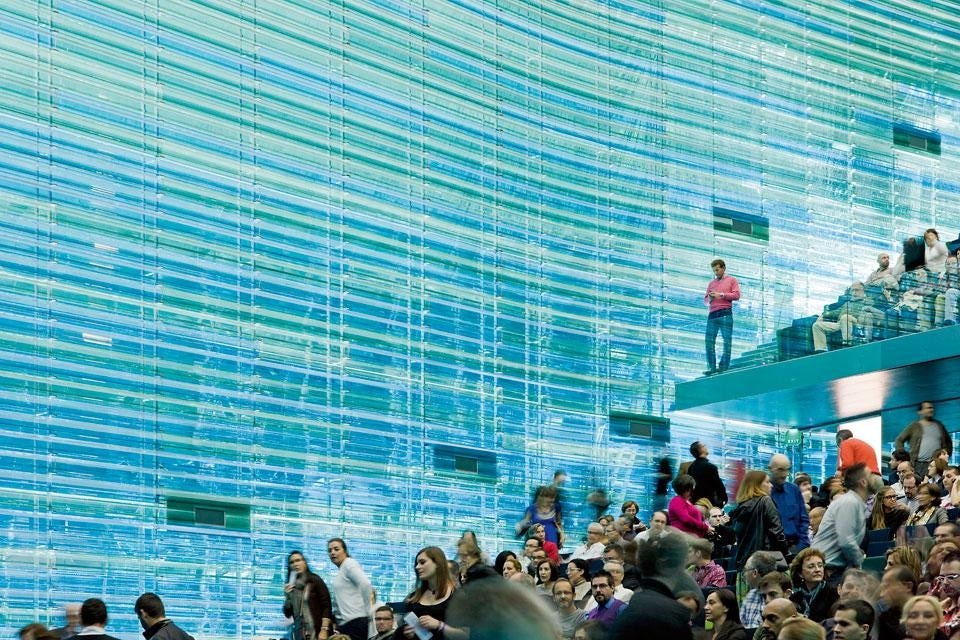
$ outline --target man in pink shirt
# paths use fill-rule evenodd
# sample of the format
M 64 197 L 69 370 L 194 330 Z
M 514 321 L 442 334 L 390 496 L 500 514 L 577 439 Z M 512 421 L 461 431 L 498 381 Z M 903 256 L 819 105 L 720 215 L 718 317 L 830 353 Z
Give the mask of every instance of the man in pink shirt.
M 708 369 L 704 373 L 709 376 L 728 369 L 731 355 L 733 322 L 732 311 L 732 302 L 740 299 L 740 289 L 737 280 L 731 276 L 725 275 L 725 262 L 721 259 L 715 259 L 710 263 L 715 277 L 708 284 L 704 301 L 709 307 L 705 338 Z M 722 335 L 724 346 L 718 369 L 716 361 L 715 346 L 718 331 Z

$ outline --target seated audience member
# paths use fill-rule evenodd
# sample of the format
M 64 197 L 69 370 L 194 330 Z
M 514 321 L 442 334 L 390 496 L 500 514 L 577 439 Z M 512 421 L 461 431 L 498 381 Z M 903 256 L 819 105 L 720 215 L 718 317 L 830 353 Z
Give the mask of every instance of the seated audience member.
M 926 303 L 932 307 L 935 296 L 933 289 L 928 280 L 926 270 L 918 269 L 900 276 L 899 301 L 885 312 L 885 322 L 888 330 L 887 337 L 892 337 L 905 333 L 911 333 L 924 328 L 920 322 Z
M 863 309 L 869 307 L 863 283 L 859 282 L 854 282 L 837 302 L 825 306 L 823 312 L 812 326 L 812 333 L 815 352 L 822 352 L 827 350 L 827 333 L 841 332 L 842 345 L 846 346 L 852 344 L 853 328 L 858 322 L 863 325 L 866 335 L 872 335 L 873 329 L 874 313 L 863 314 Z
M 742 624 L 747 628 L 756 628 L 760 626 L 764 607 L 763 595 L 758 587 L 761 578 L 776 570 L 784 558 L 781 553 L 766 551 L 757 551 L 749 557 L 742 570 L 743 579 L 749 589 L 746 594 L 741 604 L 740 611 Z
M 875 499 L 870 517 L 869 526 L 870 530 L 888 529 L 887 540 L 893 540 L 899 528 L 905 524 L 910 515 L 909 509 L 905 505 L 898 502 L 895 490 L 889 486 L 885 486 L 875 494 Z
M 587 561 L 583 559 L 574 559 L 569 561 L 566 567 L 566 575 L 574 589 L 574 600 L 577 607 L 583 609 L 592 596 L 592 589 L 590 581 L 590 575 Z
M 373 620 L 375 627 L 376 633 L 369 638 L 369 640 L 388 640 L 393 637 L 396 627 L 395 615 L 392 609 L 388 605 L 383 605 L 376 608 L 374 612 Z
M 498 554 L 494 562 L 494 569 L 498 574 L 502 575 L 503 573 L 504 565 L 507 559 L 511 557 L 513 558 L 517 558 L 517 555 L 512 551 L 506 550 L 508 551 L 503 551 Z
M 624 572 L 622 562 L 616 561 L 604 562 L 603 571 L 609 574 L 613 589 L 613 597 L 621 602 L 628 603 L 633 595 L 633 591 L 626 588 L 622 585 L 622 581 Z M 591 598 L 583 608 L 588 613 L 597 607 L 599 603 L 595 598 Z
M 526 640 L 532 638 L 557 638 L 560 632 L 556 616 L 538 596 L 521 586 L 506 581 L 494 580 L 479 580 L 464 587 L 452 598 L 446 613 L 446 622 L 440 636 L 453 639 L 455 629 L 457 639 L 466 637 L 472 640 Z
M 676 601 L 688 609 L 690 614 L 690 623 L 692 628 L 693 640 L 710 640 L 711 634 L 708 632 L 696 622 L 702 612 L 701 606 L 696 593 L 688 591 L 681 591 L 676 594 Z
M 668 504 L 668 519 L 672 527 L 690 535 L 702 538 L 713 531 L 710 525 L 705 522 L 699 510 L 691 503 L 691 496 L 696 486 L 696 482 L 692 476 L 683 473 L 673 480 L 672 486 L 676 494 Z
M 940 602 L 929 596 L 922 595 L 912 597 L 903 607 L 901 623 L 906 633 L 903 637 L 912 640 L 945 640 L 947 636 L 938 630 L 943 620 L 943 614 Z
M 865 600 L 869 602 L 875 602 L 878 596 L 879 586 L 878 580 L 871 574 L 865 571 L 858 569 L 847 569 L 844 573 L 837 588 L 840 602 L 859 600 Z
M 869 640 L 875 621 L 875 611 L 871 603 L 861 599 L 852 599 L 839 602 L 833 617 L 833 640 Z
M 935 314 L 934 323 L 936 327 L 953 325 L 960 321 L 960 309 L 958 309 L 958 301 L 960 301 L 960 268 L 958 268 L 960 252 L 954 256 L 948 258 L 945 271 L 938 280 L 937 292 L 935 300 Z
M 575 548 L 569 559 L 583 559 L 587 560 L 601 558 L 606 542 L 604 535 L 604 526 L 598 522 L 591 522 L 587 528 L 587 541 Z
M 628 589 L 633 590 L 637 588 L 642 577 L 637 566 L 628 560 L 636 557 L 638 543 L 632 540 L 622 547 L 622 554 L 624 571 L 623 586 Z
M 918 579 L 907 566 L 897 566 L 885 571 L 880 583 L 880 613 L 877 619 L 878 640 L 899 640 L 903 637 L 900 633 L 900 621 L 903 605 L 917 593 Z
M 543 524 L 539 523 L 535 523 L 528 529 L 528 537 L 535 538 L 540 541 L 540 545 L 548 558 L 559 564 L 560 562 L 559 550 L 556 544 L 546 539 L 546 530 Z
M 902 475 L 902 488 L 904 493 L 903 497 L 897 500 L 903 504 L 910 510 L 911 515 L 916 511 L 919 505 L 917 498 L 917 494 L 920 486 L 920 479 L 918 475 L 912 472 Z
M 914 471 L 912 464 L 909 460 L 905 461 L 902 461 L 897 464 L 896 471 L 897 481 L 890 485 L 896 491 L 898 499 L 902 501 L 904 498 L 905 493 L 903 487 L 903 478 Z
M 949 466 L 947 461 L 942 458 L 938 457 L 930 461 L 927 466 L 926 474 L 921 483 L 930 483 L 938 485 L 941 491 L 941 496 L 944 492 L 943 478 L 945 470 Z
M 711 559 L 713 544 L 708 540 L 697 538 L 690 541 L 690 554 L 689 561 L 691 565 L 691 573 L 698 586 L 704 588 L 711 587 L 720 588 L 727 587 L 725 570 Z
M 556 609 L 556 613 L 561 633 L 562 640 L 572 640 L 576 629 L 586 619 L 584 611 L 576 606 L 574 598 L 574 591 L 570 581 L 565 578 L 560 578 L 553 584 L 553 599 Z
M 553 587 L 554 582 L 559 578 L 559 569 L 556 563 L 549 559 L 543 559 L 536 565 L 536 592 L 548 598 L 552 599 Z
M 704 611 L 706 620 L 713 624 L 712 640 L 747 640 L 747 634 L 739 618 L 739 610 L 735 595 L 732 591 L 725 589 L 719 589 L 707 595 Z
M 780 632 L 777 637 L 778 640 L 825 640 L 825 631 L 823 627 L 810 619 L 799 616 L 795 616 L 784 621 L 783 625 Z
M 839 596 L 836 590 L 830 587 L 826 581 L 825 564 L 825 556 L 819 549 L 809 548 L 803 550 L 795 557 L 790 566 L 790 572 L 794 587 L 790 598 L 796 606 L 799 613 L 819 623 L 830 617 L 831 608 Z
M 943 470 L 943 477 L 942 481 L 944 489 L 944 494 L 941 500 L 941 507 L 948 509 L 960 506 L 960 486 L 955 482 L 960 473 L 960 467 L 949 465 Z
M 778 598 L 772 600 L 765 605 L 762 611 L 762 621 L 760 625 L 753 636 L 754 640 L 775 640 L 777 639 L 785 621 L 793 618 L 797 616 L 797 611 L 795 606 L 790 600 L 783 598 Z
M 904 546 L 897 546 L 885 552 L 886 561 L 885 570 L 897 566 L 906 566 L 918 577 L 922 574 L 922 560 L 918 551 L 912 547 Z M 939 568 L 939 562 L 936 567 Z
M 628 526 L 625 519 L 617 518 L 611 523 L 605 526 L 605 534 L 607 541 L 607 546 L 614 545 L 623 546 L 628 541 L 624 538 L 624 534 L 628 532 Z
M 960 628 L 960 576 L 960 552 L 949 552 L 944 556 L 940 565 L 938 577 L 934 579 L 928 594 L 940 601 L 943 608 L 943 621 L 940 628 L 948 637 Z
M 635 592 L 621 617 L 617 622 L 611 635 L 611 640 L 632 640 L 636 638 L 660 638 L 672 640 L 692 640 L 689 610 L 676 600 L 677 594 L 689 591 L 695 598 L 698 594 L 695 584 L 683 570 L 688 553 L 688 547 L 685 537 L 673 532 L 654 532 L 647 541 L 639 542 L 635 562 L 644 577 L 641 581 L 640 589 Z
M 960 552 L 960 539 L 956 538 L 951 538 L 935 544 L 931 547 L 928 553 L 924 572 L 919 574 L 921 584 L 925 582 L 932 582 L 940 573 L 940 566 L 944 557 L 953 552 Z M 917 559 L 917 564 L 919 564 L 919 552 L 911 548 L 911 550 Z M 916 569 L 911 565 L 911 570 Z M 888 567 L 892 565 L 888 561 Z
M 881 252 L 877 258 L 878 268 L 869 274 L 864 283 L 868 286 L 875 285 L 889 278 L 897 279 L 891 267 L 889 255 L 887 252 Z
M 614 593 L 613 579 L 610 573 L 602 569 L 591 577 L 594 608 L 587 611 L 586 616 L 588 620 L 594 620 L 599 622 L 610 629 L 627 606 L 624 602 L 615 598 Z
M 826 511 L 826 507 L 814 507 L 809 511 L 810 532 L 809 536 L 811 540 L 814 538 L 818 531 L 824 515 Z
M 895 449 L 891 454 L 888 463 L 889 474 L 885 481 L 886 484 L 893 485 L 899 483 L 900 476 L 899 471 L 901 462 L 910 462 L 910 454 L 904 449 Z M 902 491 L 899 491 L 897 496 L 902 495 Z M 910 470 L 912 471 L 912 466 Z
M 792 594 L 792 582 L 790 576 L 784 572 L 774 571 L 763 576 L 758 583 L 758 588 L 762 596 L 764 605 L 768 604 L 774 600 L 784 598 L 789 599 Z
M 621 516 L 627 523 L 629 528 L 626 534 L 622 536 L 626 541 L 631 541 L 640 533 L 646 530 L 647 526 L 638 518 L 639 506 L 635 501 L 629 500 L 623 503 L 621 509 Z
M 664 532 L 667 526 L 668 520 L 667 514 L 662 511 L 655 511 L 651 516 L 649 528 L 636 536 L 634 540 L 643 541 L 649 539 L 654 532 Z
M 949 520 L 947 513 L 940 505 L 941 490 L 937 484 L 926 483 L 919 487 L 916 494 L 917 508 L 911 515 L 907 522 L 907 526 L 912 526 L 925 525 L 929 523 L 943 524 Z
M 960 534 L 960 526 L 955 522 L 947 522 L 937 526 L 933 532 L 933 537 L 936 543 L 940 543 L 946 540 L 956 537 Z
M 799 472 L 794 475 L 794 483 L 800 490 L 805 503 L 810 507 L 810 501 L 815 492 L 815 488 L 812 483 L 810 475 L 804 472 Z
M 574 635 L 574 640 L 607 640 L 608 635 L 605 627 L 600 623 L 596 621 L 586 620 L 576 628 Z
M 524 571 L 532 569 L 536 553 L 538 550 L 542 550 L 542 541 L 532 536 L 525 541 L 520 561 Z
M 524 573 L 521 562 L 515 557 L 509 557 L 504 560 L 504 565 L 502 574 L 505 579 L 511 579 L 515 574 Z

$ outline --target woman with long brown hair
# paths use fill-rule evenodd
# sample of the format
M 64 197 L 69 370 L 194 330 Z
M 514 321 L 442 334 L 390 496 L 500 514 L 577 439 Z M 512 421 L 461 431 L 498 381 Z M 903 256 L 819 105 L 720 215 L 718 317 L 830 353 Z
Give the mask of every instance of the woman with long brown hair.
M 437 639 L 444 637 L 446 630 L 445 622 L 447 605 L 455 590 L 454 583 L 450 575 L 447 559 L 442 549 L 432 546 L 422 549 L 416 554 L 414 567 L 417 579 L 417 586 L 404 601 L 410 611 L 418 617 L 418 625 L 432 633 L 432 638 Z M 396 631 L 394 638 L 398 640 L 405 638 L 409 640 L 415 637 L 414 626 L 404 625 Z
M 736 497 L 737 505 L 730 514 L 731 522 L 737 538 L 737 549 L 736 560 L 737 570 L 741 572 L 747 560 L 755 551 L 762 550 L 779 551 L 786 555 L 788 548 L 778 510 L 770 497 L 772 485 L 766 472 L 755 470 L 749 472 L 744 476 Z

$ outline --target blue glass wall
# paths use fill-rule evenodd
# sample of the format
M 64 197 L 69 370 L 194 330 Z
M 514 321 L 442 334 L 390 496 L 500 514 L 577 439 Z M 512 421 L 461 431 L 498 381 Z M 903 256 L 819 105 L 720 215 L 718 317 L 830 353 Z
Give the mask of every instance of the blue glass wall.
M 958 39 L 960 24 L 951 5 L 937 2 L 694 2 L 226 1 L 0 1 L 0 531 L 0 620 L 5 634 L 34 619 L 57 624 L 61 604 L 101 594 L 112 610 L 112 631 L 130 639 L 138 630 L 131 603 L 142 590 L 155 590 L 170 602 L 170 612 L 199 637 L 277 637 L 284 553 L 302 547 L 324 576 L 323 542 L 333 534 L 346 537 L 384 599 L 398 599 L 412 586 L 411 558 L 418 547 L 437 542 L 449 550 L 461 529 L 475 529 L 489 550 L 518 545 L 510 534 L 533 487 L 567 468 L 573 506 L 594 486 L 649 504 L 652 469 L 662 454 L 680 460 L 692 439 L 707 439 L 731 474 L 736 460 L 761 460 L 777 446 L 779 435 L 746 424 L 673 422 L 669 443 L 611 433 L 610 412 L 662 416 L 671 408 L 674 384 L 702 370 L 703 295 L 712 257 L 723 256 L 745 290 L 737 311 L 735 354 L 771 339 L 776 329 L 818 308 L 872 268 L 873 254 L 928 226 L 957 231 Z M 250 510 L 248 531 L 170 523 L 168 498 L 211 499 Z M 892 129 L 899 122 L 940 134 L 941 155 L 894 148 Z M 715 230 L 715 207 L 766 219 L 769 239 Z M 484 461 L 478 474 L 453 471 L 458 453 Z M 578 537 L 589 511 L 580 506 L 571 513 L 571 538 Z M 814 441 L 811 464 L 825 464 L 824 444 Z

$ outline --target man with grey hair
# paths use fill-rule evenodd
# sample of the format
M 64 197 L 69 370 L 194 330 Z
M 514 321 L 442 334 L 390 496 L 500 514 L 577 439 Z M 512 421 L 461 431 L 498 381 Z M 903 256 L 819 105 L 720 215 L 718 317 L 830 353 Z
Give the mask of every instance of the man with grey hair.
M 809 520 L 807 508 L 802 494 L 798 486 L 788 480 L 791 467 L 791 461 L 786 455 L 776 454 L 771 457 L 768 467 L 772 488 L 770 496 L 776 506 L 779 513 L 787 543 L 793 554 L 809 546 Z
M 583 559 L 588 560 L 601 558 L 606 544 L 604 536 L 605 532 L 603 525 L 597 522 L 591 522 L 587 528 L 587 541 L 579 546 L 575 548 L 569 560 L 576 559 Z
M 688 544 L 685 537 L 668 529 L 663 532 L 656 532 L 647 539 L 638 543 L 636 563 L 644 577 L 640 581 L 640 586 L 619 618 L 610 635 L 611 640 L 631 640 L 638 637 L 651 638 L 668 638 L 672 640 L 692 640 L 689 610 L 675 599 L 678 593 L 689 592 L 700 595 L 700 609 L 702 610 L 702 591 L 684 570 L 688 554 Z
M 740 607 L 741 621 L 746 628 L 758 628 L 761 624 L 764 605 L 764 596 L 758 585 L 763 577 L 775 571 L 786 570 L 787 564 L 781 553 L 768 551 L 756 551 L 749 557 L 744 565 L 742 573 L 749 590 L 745 596 Z

